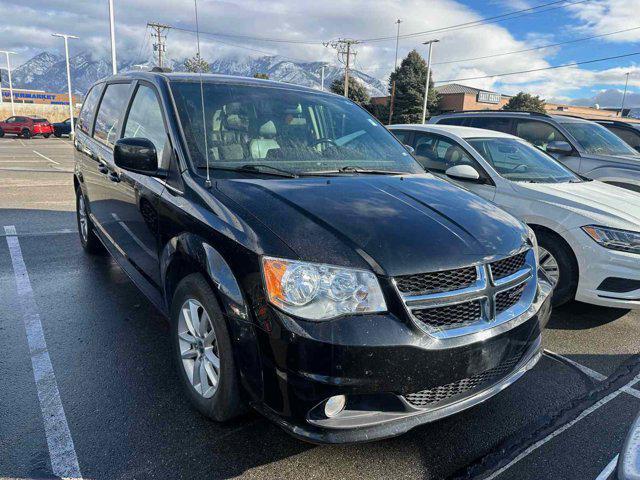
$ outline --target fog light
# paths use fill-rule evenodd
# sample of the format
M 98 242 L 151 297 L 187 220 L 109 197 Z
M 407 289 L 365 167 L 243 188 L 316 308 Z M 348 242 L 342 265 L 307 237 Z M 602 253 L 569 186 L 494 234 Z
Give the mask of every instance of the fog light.
M 344 408 L 346 403 L 346 397 L 343 395 L 338 395 L 332 397 L 328 399 L 325 405 L 325 415 L 330 418 L 335 416 L 341 412 Z

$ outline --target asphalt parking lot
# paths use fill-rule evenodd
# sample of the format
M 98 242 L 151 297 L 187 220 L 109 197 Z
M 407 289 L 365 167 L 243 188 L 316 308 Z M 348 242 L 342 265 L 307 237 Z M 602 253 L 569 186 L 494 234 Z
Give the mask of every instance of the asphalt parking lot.
M 628 427 L 640 410 L 640 314 L 573 303 L 555 311 L 544 337 L 545 354 L 537 366 L 513 386 L 482 405 L 454 417 L 423 426 L 397 438 L 374 443 L 348 446 L 316 446 L 297 441 L 254 412 L 233 424 L 221 425 L 206 421 L 190 407 L 178 388 L 178 378 L 169 364 L 168 324 L 109 257 L 89 257 L 82 252 L 76 233 L 72 180 L 73 148 L 67 139 L 18 139 L 0 138 L 0 478 L 51 478 L 58 472 L 61 459 L 77 460 L 76 476 L 89 479 L 148 478 L 404 478 L 595 479 L 620 450 Z

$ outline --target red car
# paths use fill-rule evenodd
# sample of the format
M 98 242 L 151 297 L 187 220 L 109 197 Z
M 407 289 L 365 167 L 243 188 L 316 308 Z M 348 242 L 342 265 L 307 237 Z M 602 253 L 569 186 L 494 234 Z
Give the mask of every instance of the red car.
M 28 139 L 35 135 L 42 135 L 45 139 L 55 132 L 54 131 L 53 126 L 44 118 L 21 116 L 13 116 L 2 122 L 0 122 L 0 137 L 2 137 L 6 134 L 14 134 L 23 138 Z

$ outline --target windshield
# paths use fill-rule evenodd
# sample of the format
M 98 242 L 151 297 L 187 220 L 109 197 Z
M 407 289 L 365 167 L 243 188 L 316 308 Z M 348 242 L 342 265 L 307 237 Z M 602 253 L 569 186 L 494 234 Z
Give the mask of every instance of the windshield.
M 564 128 L 568 131 L 586 152 L 590 154 L 603 155 L 637 155 L 638 153 L 617 136 L 604 127 L 595 123 L 567 122 L 562 124 Z
M 171 87 L 194 168 L 204 169 L 206 162 L 204 130 L 206 134 L 210 166 L 227 169 L 253 166 L 255 171 L 271 172 L 282 171 L 298 174 L 344 171 L 353 174 L 358 170 L 375 170 L 380 172 L 424 173 L 424 171 L 399 142 L 375 119 L 356 105 L 339 96 L 274 87 L 232 85 L 204 82 L 204 116 L 206 123 L 204 129 L 199 83 L 192 81 L 173 81 Z
M 551 157 L 540 150 L 519 139 L 494 137 L 496 138 L 474 138 L 466 140 L 500 175 L 507 179 L 518 182 L 551 183 L 577 182 L 581 179 Z

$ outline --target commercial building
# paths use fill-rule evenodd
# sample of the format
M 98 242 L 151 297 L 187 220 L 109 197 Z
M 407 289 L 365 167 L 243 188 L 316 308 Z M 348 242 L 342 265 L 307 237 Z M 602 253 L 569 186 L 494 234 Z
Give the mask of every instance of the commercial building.
M 13 97 L 14 103 L 29 104 L 68 105 L 68 94 L 46 92 L 41 90 L 33 90 L 19 89 L 13 88 Z M 3 87 L 1 91 L 2 95 L 2 101 L 9 103 L 11 99 L 9 88 Z M 78 104 L 82 100 L 74 95 L 73 98 L 74 105 Z

